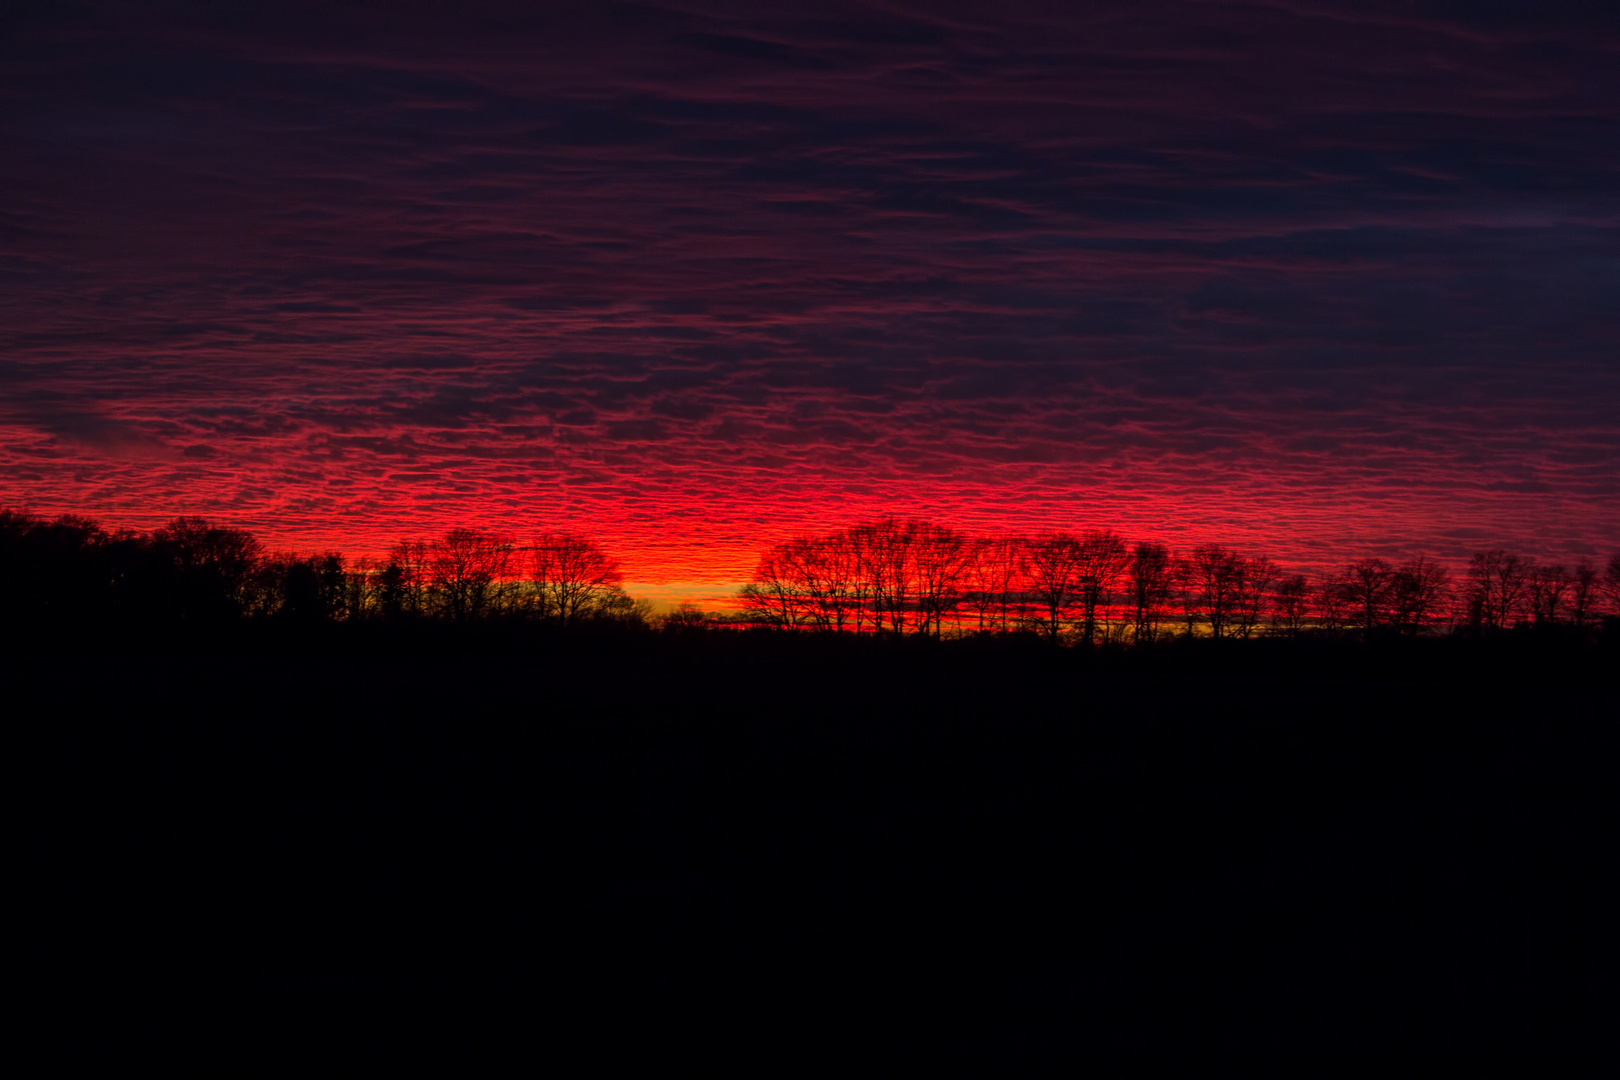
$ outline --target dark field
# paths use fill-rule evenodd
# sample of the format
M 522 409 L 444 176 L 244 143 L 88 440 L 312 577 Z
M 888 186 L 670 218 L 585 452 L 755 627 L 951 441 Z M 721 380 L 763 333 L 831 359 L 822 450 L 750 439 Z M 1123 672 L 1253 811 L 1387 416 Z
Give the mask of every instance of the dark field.
M 1542 1062 L 1575 1056 L 1609 1040 L 1615 981 L 1607 956 L 1616 691 L 1611 651 L 1535 651 L 1533 642 L 1285 649 L 1284 642 L 1113 660 L 1026 644 L 845 643 L 735 634 L 405 650 L 233 648 L 142 656 L 14 654 L 0 665 L 23 800 L 25 953 L 38 970 L 34 1005 L 76 1031 L 54 1045 L 64 1061 L 97 1048 L 180 1053 L 226 1036 L 268 1058 L 335 1036 L 359 1050 L 472 1052 L 503 1044 L 533 1062 L 571 1051 L 704 1062 L 725 1058 L 999 1065 L 1286 1058 L 1332 1072 L 1485 1055 Z

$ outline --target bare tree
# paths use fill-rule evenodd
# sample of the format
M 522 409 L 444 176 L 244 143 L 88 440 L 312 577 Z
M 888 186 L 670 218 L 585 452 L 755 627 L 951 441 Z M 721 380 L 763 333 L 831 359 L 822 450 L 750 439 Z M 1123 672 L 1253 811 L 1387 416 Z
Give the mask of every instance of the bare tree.
M 1578 628 L 1584 628 L 1592 616 L 1598 597 L 1599 578 L 1596 570 L 1589 562 L 1582 561 L 1572 573 L 1569 594 L 1571 621 Z
M 1573 583 L 1573 577 L 1562 564 L 1545 565 L 1530 563 L 1526 573 L 1527 593 L 1534 621 L 1539 625 L 1555 624 L 1559 621 Z
M 1520 556 L 1496 549 L 1474 554 L 1469 567 L 1469 592 L 1470 606 L 1474 619 L 1486 630 L 1510 627 L 1523 601 L 1526 584 L 1526 565 Z
M 909 548 L 918 609 L 918 632 L 927 635 L 932 628 L 933 637 L 941 638 L 943 617 L 956 606 L 960 598 L 960 583 L 967 569 L 969 545 L 962 535 L 944 527 L 919 522 L 914 524 L 912 541 Z
M 1009 613 L 1013 610 L 1022 611 L 1022 589 L 1027 573 L 1027 551 L 1028 543 L 1022 536 L 997 537 L 993 551 L 998 564 L 995 578 L 1000 629 L 1004 635 L 1009 631 Z
M 863 632 L 873 602 L 873 587 L 868 571 L 869 562 L 859 540 L 852 530 L 846 530 L 837 535 L 831 555 L 836 567 L 833 576 L 843 587 L 845 608 L 841 608 L 841 617 L 853 617 L 853 630 L 858 635 Z M 847 608 L 847 615 L 842 614 Z
M 708 627 L 711 621 L 709 615 L 696 605 L 689 602 L 683 602 L 663 617 L 660 623 L 663 629 L 670 632 L 685 633 L 700 631 Z
M 1354 619 L 1356 610 L 1351 588 L 1343 578 L 1335 576 L 1323 581 L 1315 596 L 1315 605 L 1319 623 L 1325 632 L 1338 636 Z
M 379 571 L 374 587 L 377 597 L 377 604 L 384 617 L 419 617 L 427 612 L 429 599 L 428 544 L 421 540 L 397 542 L 389 551 L 384 567 Z
M 1036 537 L 1028 542 L 1025 552 L 1029 590 L 1043 613 L 1043 622 L 1050 638 L 1056 642 L 1060 631 L 1062 619 L 1076 592 L 1076 569 L 1080 542 L 1070 534 L 1060 532 Z
M 1312 594 L 1308 580 L 1304 575 L 1293 575 L 1283 579 L 1278 585 L 1274 595 L 1274 600 L 1278 617 L 1278 624 L 1289 639 L 1297 638 L 1313 613 Z
M 852 602 L 855 608 L 856 632 L 860 633 L 869 613 L 874 634 L 881 633 L 884 604 L 881 595 L 880 575 L 877 567 L 881 529 L 872 525 L 859 525 L 845 531 L 843 543 L 850 563 L 850 579 L 852 583 Z
M 1128 549 L 1124 539 L 1110 531 L 1088 531 L 1080 539 L 1075 553 L 1074 568 L 1075 587 L 1081 606 L 1082 638 L 1088 644 L 1095 642 L 1099 610 L 1103 610 L 1129 560 Z
M 1610 609 L 1620 615 L 1620 553 L 1613 554 L 1607 564 L 1603 580 L 1604 591 L 1608 596 Z
M 1181 612 L 1185 633 L 1188 638 L 1195 636 L 1197 623 L 1203 614 L 1197 573 L 1192 558 L 1174 557 L 1172 564 L 1171 580 L 1174 597 Z
M 1498 561 L 1496 567 L 1496 594 L 1499 603 L 1500 623 L 1503 627 L 1512 626 L 1526 598 L 1527 567 L 1521 556 L 1506 554 Z
M 1133 607 L 1134 640 L 1138 643 L 1150 643 L 1156 638 L 1160 615 L 1168 599 L 1173 580 L 1173 564 L 1170 550 L 1163 543 L 1141 542 L 1134 547 L 1128 569 L 1129 588 Z
M 1380 558 L 1359 559 L 1347 567 L 1341 579 L 1348 598 L 1355 608 L 1365 639 L 1370 640 L 1378 626 L 1388 620 L 1388 606 L 1395 572 L 1391 564 Z
M 1233 606 L 1234 633 L 1244 640 L 1250 637 L 1269 610 L 1271 599 L 1270 587 L 1279 574 L 1279 568 L 1269 559 L 1264 557 L 1238 558 L 1236 587 Z
M 1396 568 L 1390 580 L 1389 609 L 1392 623 L 1398 631 L 1416 636 L 1440 610 L 1450 591 L 1450 573 L 1428 558 L 1420 556 Z
M 1219 545 L 1203 544 L 1194 549 L 1190 565 L 1193 585 L 1198 595 L 1198 601 L 1214 638 L 1221 639 L 1225 634 L 1240 593 L 1242 569 L 1242 558 Z
M 838 632 L 843 632 L 852 621 L 856 633 L 860 632 L 864 618 L 863 608 L 869 591 L 865 581 L 860 560 L 847 531 L 815 540 L 810 551 L 812 558 L 809 577 L 816 591 L 821 622 Z
M 849 532 L 840 532 L 822 537 L 798 537 L 779 547 L 782 570 L 789 579 L 805 620 L 819 628 L 843 632 L 852 620 L 856 633 L 860 632 L 864 619 L 864 608 L 870 591 L 865 578 L 863 562 Z
M 911 600 L 912 562 L 911 547 L 917 535 L 919 523 L 914 521 L 903 522 L 891 517 L 872 524 L 858 526 L 849 532 L 861 551 L 865 575 L 870 583 L 875 617 L 874 629 L 881 631 L 886 615 L 890 631 L 897 635 L 904 632 L 906 609 Z
M 179 614 L 184 618 L 237 616 L 247 608 L 254 579 L 263 557 L 262 545 L 247 532 L 215 526 L 200 518 L 182 517 L 153 532 L 150 543 L 176 575 L 176 587 L 172 594 L 179 604 Z M 76 519 L 61 519 L 74 524 Z
M 534 538 L 530 558 L 530 577 L 541 616 L 565 626 L 570 626 L 600 611 L 605 600 L 622 584 L 622 575 L 618 567 L 593 540 L 567 533 L 546 533 Z
M 465 622 L 496 613 L 502 602 L 513 572 L 514 548 L 512 541 L 504 536 L 471 529 L 453 529 L 429 546 L 426 569 L 431 590 L 443 613 L 454 621 Z
M 801 623 L 800 600 L 791 561 L 785 558 L 779 545 L 762 554 L 751 580 L 742 589 L 739 598 L 744 608 L 769 624 L 792 630 Z
M 352 561 L 346 569 L 342 603 L 344 620 L 352 622 L 370 618 L 378 613 L 376 586 L 380 567 L 374 557 L 362 556 Z
M 981 537 L 973 540 L 967 550 L 964 577 L 965 593 L 963 602 L 977 614 L 977 632 L 984 635 L 992 623 L 991 614 L 997 602 L 1000 563 L 995 553 L 996 538 Z

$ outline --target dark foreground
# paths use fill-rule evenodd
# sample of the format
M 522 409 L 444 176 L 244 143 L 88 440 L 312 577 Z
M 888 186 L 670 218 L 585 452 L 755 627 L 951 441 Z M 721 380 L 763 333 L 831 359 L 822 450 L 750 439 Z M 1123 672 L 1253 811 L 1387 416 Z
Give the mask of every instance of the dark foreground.
M 1332 1072 L 1481 1055 L 1545 1062 L 1605 1046 L 1616 985 L 1606 955 L 1616 701 L 1609 664 L 1462 662 L 1435 673 L 1352 654 L 1329 662 L 1168 663 L 1136 671 L 1029 648 L 886 650 L 665 642 L 516 654 L 14 655 L 0 664 L 23 791 L 25 955 L 38 973 L 31 1007 L 74 1032 L 54 1042 L 61 1061 L 98 1052 L 185 1054 L 230 1038 L 238 1056 L 301 1056 L 327 1038 L 364 1052 L 506 1050 L 534 1063 L 577 1051 L 681 1061 L 834 1059 L 863 1070 L 916 1060 L 1025 1069 L 1046 1063 L 1288 1058 Z

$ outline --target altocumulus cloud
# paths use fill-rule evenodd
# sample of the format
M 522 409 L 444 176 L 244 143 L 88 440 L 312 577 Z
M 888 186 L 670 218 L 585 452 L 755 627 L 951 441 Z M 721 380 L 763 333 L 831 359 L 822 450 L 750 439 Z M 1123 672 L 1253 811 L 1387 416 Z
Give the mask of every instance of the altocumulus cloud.
M 752 549 L 795 529 L 896 509 L 975 527 L 1111 526 L 1183 541 L 1218 534 L 1304 565 L 1386 544 L 1455 557 L 1486 536 L 1555 556 L 1597 553 L 1620 538 L 1620 24 L 1588 6 L 1276 3 L 963 10 L 851 3 L 774 17 L 747 5 L 590 5 L 582 11 L 245 5 L 23 10 L 0 38 L 0 179 L 9 195 L 0 217 L 0 499 L 145 525 L 180 509 L 230 518 L 282 543 L 378 550 L 398 534 L 478 521 L 595 529 L 627 559 L 637 580 L 722 580 L 746 571 Z

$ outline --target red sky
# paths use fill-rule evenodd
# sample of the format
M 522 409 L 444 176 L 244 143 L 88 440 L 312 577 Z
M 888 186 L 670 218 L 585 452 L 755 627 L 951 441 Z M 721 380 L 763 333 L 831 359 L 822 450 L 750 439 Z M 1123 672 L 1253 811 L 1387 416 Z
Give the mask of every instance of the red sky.
M 253 529 L 274 546 L 368 551 L 457 525 L 589 532 L 623 560 L 632 588 L 664 599 L 727 591 L 769 541 L 896 511 L 975 529 L 1107 528 L 1179 542 L 1217 538 L 1307 569 L 1375 552 L 1459 558 L 1487 543 L 1570 560 L 1620 547 L 1620 28 L 1602 11 L 1509 5 L 1321 5 L 1298 3 L 1010 7 L 988 22 L 973 6 L 829 5 L 791 18 L 759 17 L 755 5 L 602 5 L 566 17 L 471 6 L 453 16 L 388 8 L 90 6 L 75 14 L 26 10 L 0 32 L 0 502 L 142 528 L 188 512 Z

